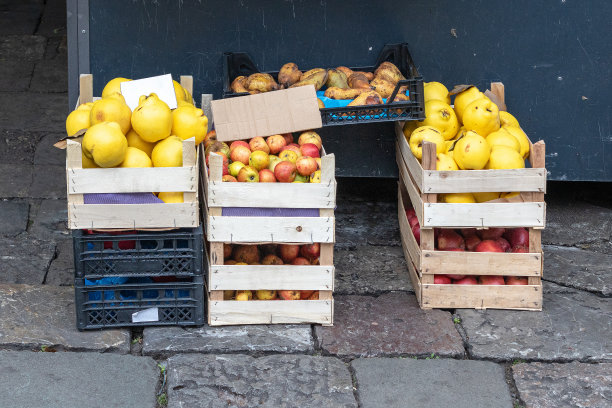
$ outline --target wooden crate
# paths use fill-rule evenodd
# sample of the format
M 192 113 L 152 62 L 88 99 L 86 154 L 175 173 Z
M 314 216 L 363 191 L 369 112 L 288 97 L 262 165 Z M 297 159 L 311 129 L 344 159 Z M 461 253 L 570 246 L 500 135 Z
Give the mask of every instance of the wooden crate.
M 171 168 L 104 168 L 82 169 L 81 137 L 67 140 L 66 172 L 68 205 L 68 224 L 70 229 L 122 229 L 199 227 L 198 192 L 198 162 L 194 138 L 183 141 L 183 166 Z M 84 204 L 83 194 L 96 193 L 127 193 L 158 192 L 163 191 L 175 192 L 182 191 L 184 195 L 184 203 L 156 204 Z M 92 75 L 80 75 L 80 96 L 78 104 L 93 101 Z M 192 78 L 188 76 L 181 76 L 181 84 L 192 92 Z
M 332 294 L 334 285 L 333 244 L 321 244 L 320 265 L 299 266 L 291 265 L 223 265 L 223 243 L 213 242 L 208 245 L 210 255 L 207 282 L 209 296 L 208 303 L 208 324 L 212 326 L 246 324 L 281 324 L 316 323 L 324 325 L 332 325 L 334 303 Z M 319 300 L 263 300 L 239 301 L 223 299 L 223 290 L 260 290 L 258 289 L 281 290 L 319 290 Z

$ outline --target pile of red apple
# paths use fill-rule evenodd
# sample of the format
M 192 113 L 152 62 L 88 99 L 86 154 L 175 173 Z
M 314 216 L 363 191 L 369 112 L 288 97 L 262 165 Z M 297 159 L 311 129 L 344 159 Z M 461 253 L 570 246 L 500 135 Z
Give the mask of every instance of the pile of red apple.
M 224 244 L 224 265 L 282 265 L 286 264 L 295 265 L 319 265 L 320 243 L 302 245 L 282 244 L 238 245 Z M 312 290 L 259 290 L 253 291 L 247 290 L 231 291 L 224 291 L 224 300 L 251 300 L 255 299 L 262 300 L 317 300 L 320 292 Z
M 451 229 L 434 228 L 434 241 L 436 250 L 445 251 L 455 251 L 528 253 L 529 251 L 529 233 L 527 229 L 521 227 L 517 228 L 499 228 L 477 229 L 473 228 Z M 509 285 L 528 285 L 527 277 L 490 275 L 477 276 L 465 275 L 448 275 L 434 275 L 434 284 L 460 284 Z M 413 208 L 406 210 L 409 225 L 416 240 L 420 245 L 420 224 Z
M 216 140 L 216 133 L 210 131 L 204 142 L 206 163 L 208 167 L 210 153 L 219 153 L 223 159 L 223 181 L 230 182 L 285 182 L 320 183 L 321 154 L 322 142 L 320 135 L 313 131 L 308 131 L 301 133 L 296 144 L 291 133 L 273 135 L 265 138 L 258 136 L 247 141 L 245 140 L 233 141 L 230 145 Z

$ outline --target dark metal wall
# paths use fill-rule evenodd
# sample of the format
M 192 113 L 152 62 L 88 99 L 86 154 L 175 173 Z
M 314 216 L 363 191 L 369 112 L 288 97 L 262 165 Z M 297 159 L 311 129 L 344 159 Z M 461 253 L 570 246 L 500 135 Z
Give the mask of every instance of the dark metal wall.
M 605 0 L 565 0 L 549 1 L 515 0 L 463 1 L 453 0 L 305 1 L 239 0 L 224 1 L 162 0 L 157 1 L 89 0 L 90 69 L 94 76 L 95 94 L 99 94 L 105 82 L 117 75 L 136 78 L 163 73 L 194 74 L 195 95 L 212 92 L 220 98 L 222 83 L 222 53 L 226 51 L 247 51 L 262 70 L 276 70 L 285 62 L 292 61 L 305 68 L 372 64 L 384 43 L 408 42 L 414 59 L 426 81 L 438 80 L 450 87 L 458 83 L 472 83 L 484 88 L 492 81 L 502 81 L 506 85 L 507 105 L 532 139 L 544 139 L 547 144 L 547 165 L 551 179 L 612 181 L 611 86 L 610 82 L 612 2 Z M 329 128 L 322 132 L 329 150 L 337 154 L 338 174 L 354 176 L 395 176 L 393 125 L 381 124 Z

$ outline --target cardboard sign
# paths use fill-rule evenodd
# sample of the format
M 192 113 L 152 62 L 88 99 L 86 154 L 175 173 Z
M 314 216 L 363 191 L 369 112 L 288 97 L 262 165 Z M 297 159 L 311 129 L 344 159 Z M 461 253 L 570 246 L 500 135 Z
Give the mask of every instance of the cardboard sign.
M 172 109 L 176 109 L 177 107 L 176 94 L 175 93 L 171 74 L 167 74 L 158 76 L 124 82 L 120 83 L 121 92 L 124 97 L 127 104 L 133 112 L 138 106 L 140 96 L 154 93 Z
M 247 96 L 212 101 L 211 105 L 217 137 L 218 141 L 227 141 L 249 139 L 258 136 L 266 136 L 315 129 L 322 127 L 322 121 L 314 86 L 304 86 Z

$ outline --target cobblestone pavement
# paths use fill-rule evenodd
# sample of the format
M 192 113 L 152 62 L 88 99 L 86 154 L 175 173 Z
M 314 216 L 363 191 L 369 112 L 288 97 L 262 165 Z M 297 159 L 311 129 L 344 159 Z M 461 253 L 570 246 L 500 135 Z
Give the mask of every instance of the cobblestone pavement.
M 307 407 L 513 407 L 612 406 L 611 292 L 612 284 L 612 198 L 608 184 L 549 184 L 545 245 L 543 312 L 455 310 L 421 310 L 416 303 L 400 245 L 396 213 L 396 181 L 338 180 L 335 326 L 329 327 L 302 325 L 130 329 L 78 332 L 75 325 L 71 236 L 66 228 L 66 206 L 63 152 L 50 146 L 64 134 L 64 117 L 68 114 L 65 3 L 59 0 L 10 0 L 0 3 L 0 158 L 0 365 L 0 381 L 8 406 L 89 407 L 123 406 L 138 407 L 296 406 Z

